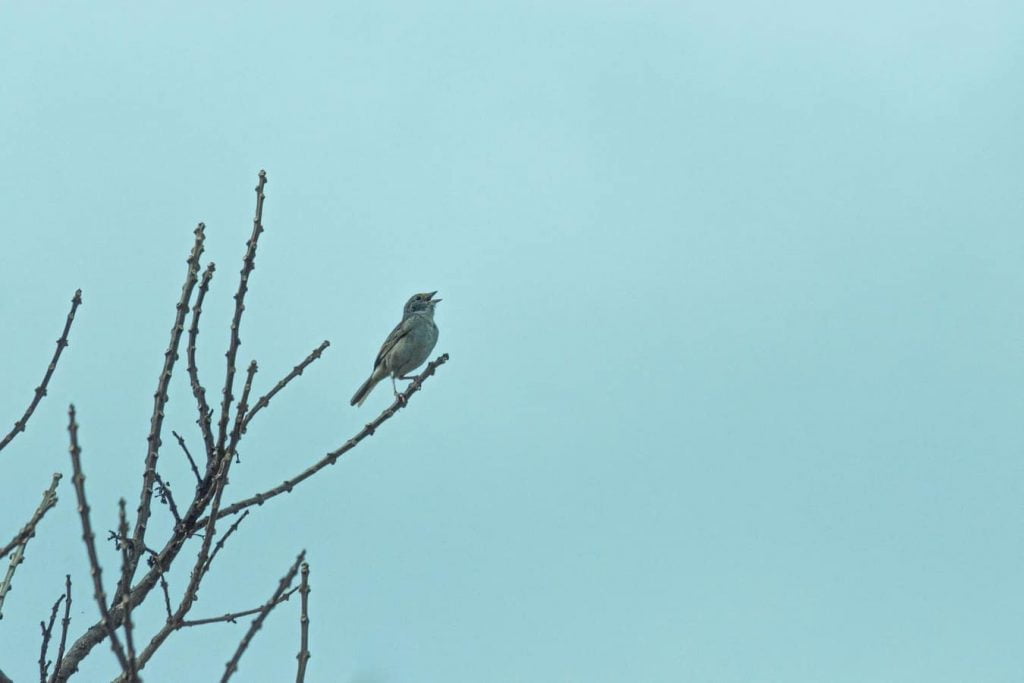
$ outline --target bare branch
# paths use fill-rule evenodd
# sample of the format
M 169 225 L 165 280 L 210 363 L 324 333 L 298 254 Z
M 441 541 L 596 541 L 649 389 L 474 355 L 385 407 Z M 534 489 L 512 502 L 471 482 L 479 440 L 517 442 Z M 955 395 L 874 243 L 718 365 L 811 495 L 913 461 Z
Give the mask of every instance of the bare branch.
M 202 527 L 210 528 L 209 519 L 216 520 L 221 516 L 215 513 L 198 526 L 197 521 L 212 503 L 215 509 L 219 508 L 230 460 L 222 446 L 216 452 L 214 461 L 209 463 L 205 477 L 199 476 L 197 468 L 193 468 L 198 483 L 196 493 L 187 510 L 181 512 L 181 530 L 171 534 L 161 551 L 151 558 L 149 571 L 130 590 L 127 598 L 133 608 L 143 602 L 159 581 L 163 585 L 164 573 L 172 564 L 191 535 Z M 243 275 L 236 303 L 228 366 L 230 379 L 225 386 L 226 404 L 231 402 L 231 388 L 238 345 L 238 324 L 244 305 L 243 300 L 249 274 L 252 269 L 257 237 L 262 230 L 261 220 L 265 174 L 261 172 L 260 183 L 257 189 L 257 212 L 243 265 Z M 69 648 L 59 675 L 55 676 L 55 683 L 62 683 L 77 671 L 81 661 L 109 634 L 108 621 L 102 620 L 87 629 Z M 144 525 L 150 514 L 149 507 L 156 475 L 156 461 L 159 438 L 150 440 L 143 490 L 140 497 L 140 513 L 136 525 L 136 538 L 144 542 Z M 178 305 L 179 321 L 183 319 L 188 299 L 184 294 L 196 281 L 199 248 L 194 248 L 183 293 L 185 303 Z M 166 630 L 162 628 L 139 657 L 138 666 L 139 671 L 166 637 Z M 172 614 L 168 621 L 176 623 L 181 620 L 195 598 L 196 585 L 185 591 L 186 598 L 177 615 Z M 124 619 L 124 601 L 116 599 L 110 609 L 111 621 L 116 627 Z M 209 541 L 215 535 L 211 533 L 204 539 L 205 553 L 198 558 L 193 572 L 202 571 L 208 556 Z M 143 542 L 134 542 L 133 546 L 131 577 L 145 547 Z M 181 325 L 177 322 L 172 331 L 172 347 L 176 348 L 176 340 L 180 338 Z M 221 431 L 221 438 L 226 439 L 226 433 Z M 155 410 L 154 417 L 163 418 Z M 168 375 L 161 374 L 162 383 Z
M 24 558 L 24 552 L 30 539 L 35 535 L 36 527 L 48 510 L 55 506 L 57 502 L 56 489 L 62 476 L 60 473 L 53 473 L 50 486 L 43 494 L 42 500 L 29 521 L 10 543 L 5 546 L 0 553 L 0 557 L 5 557 L 13 548 L 14 551 L 4 578 L 0 583 L 0 620 L 3 616 L 2 611 L 4 599 L 11 588 L 14 573 Z
M 131 550 L 133 541 L 130 537 L 122 535 L 118 531 L 108 530 L 108 536 L 106 540 L 110 541 L 114 541 L 116 550 L 121 550 L 126 547 Z M 158 556 L 158 552 L 145 545 L 142 550 L 150 556 L 150 564 L 152 564 L 154 558 Z
M 175 521 L 176 526 L 180 525 L 181 519 L 177 506 L 173 497 L 173 494 L 170 488 L 158 473 L 156 475 L 156 492 L 161 502 L 167 504 Z
M 65 650 L 67 635 L 70 624 L 70 612 L 72 600 L 70 574 L 66 575 L 66 586 L 64 608 L 64 615 L 62 619 L 62 626 L 60 642 L 56 659 L 54 665 L 53 674 L 50 680 L 51 682 L 55 680 L 62 666 Z
M 247 414 L 242 425 L 243 434 L 251 421 L 260 410 L 268 405 L 273 397 L 280 391 L 292 380 L 302 374 L 306 367 L 319 358 L 325 349 L 330 346 L 330 342 L 326 339 L 304 359 L 300 364 L 296 366 L 266 394 L 258 399 L 252 410 Z
M 21 544 L 34 535 L 36 527 L 39 522 L 49 509 L 53 507 L 58 500 L 55 493 L 57 485 L 62 476 L 60 473 L 54 473 L 52 477 L 50 488 L 44 492 L 42 501 L 27 524 L 22 529 L 11 541 L 0 550 L 0 557 L 6 556 L 16 546 Z
M 181 448 L 184 452 L 189 462 L 191 468 L 197 480 L 197 487 L 202 486 L 202 477 L 199 472 L 197 465 L 186 445 L 184 440 L 177 432 L 172 430 L 172 433 L 177 440 Z
M 414 379 L 405 392 L 401 393 L 392 405 L 340 447 L 328 453 L 319 461 L 297 475 L 277 486 L 227 506 L 218 513 L 220 518 L 255 505 L 261 505 L 267 500 L 283 493 L 289 492 L 299 483 L 309 478 L 328 465 L 333 465 L 343 455 L 368 436 L 374 434 L 377 428 L 396 414 L 398 410 L 406 407 L 411 396 L 419 390 L 424 381 L 435 373 L 436 369 L 449 360 L 448 354 L 443 354 L 429 364 L 423 372 Z M 203 518 L 193 528 L 193 532 L 207 521 Z
M 280 581 L 278 587 L 271 598 L 260 610 L 240 643 L 231 659 L 227 662 L 225 671 L 220 683 L 226 683 L 237 670 L 239 661 L 252 640 L 255 634 L 261 627 L 268 614 L 279 602 L 281 597 L 290 586 L 305 556 L 305 551 L 302 551 L 287 573 Z
M 225 355 L 227 360 L 218 434 L 217 448 L 218 454 L 223 455 L 228 434 L 227 430 L 230 406 L 234 397 L 232 392 L 236 369 L 235 363 L 240 341 L 239 333 L 241 318 L 245 307 L 244 301 L 248 288 L 248 280 L 255 267 L 255 257 L 259 236 L 263 232 L 262 215 L 265 197 L 264 190 L 267 180 L 265 170 L 260 170 L 256 189 L 257 201 L 251 237 L 246 244 L 247 248 L 243 261 L 238 290 L 234 296 L 235 306 L 228 349 Z
M 232 462 L 232 456 L 230 451 L 221 457 L 219 466 L 211 482 L 212 492 L 211 513 L 207 518 L 205 534 L 186 589 L 178 608 L 161 628 L 152 638 L 138 658 L 139 669 L 143 668 L 156 651 L 183 620 L 196 600 L 199 587 L 208 567 L 208 561 L 212 541 L 215 535 L 215 525 L 222 495 L 226 484 L 228 471 Z M 193 519 L 201 512 L 206 502 L 198 492 L 185 519 Z M 169 546 L 173 543 L 179 547 L 187 537 L 183 528 L 179 533 L 175 533 Z M 155 560 L 160 567 L 163 552 Z
M 229 537 L 236 531 L 240 524 L 245 518 L 249 514 L 250 510 L 246 510 L 243 514 L 238 517 L 228 530 L 216 544 L 204 568 L 204 573 L 208 572 L 215 558 L 226 542 Z
M 253 360 L 248 367 L 246 380 L 244 386 L 241 398 L 236 407 L 236 415 L 229 440 L 228 453 L 234 453 L 237 463 L 238 459 L 237 446 L 242 435 L 244 419 L 248 410 L 248 400 L 251 390 L 253 380 L 258 368 L 257 362 Z
M 195 599 L 201 581 L 209 567 L 210 550 L 216 531 L 215 523 L 217 518 L 215 511 L 219 510 L 222 495 L 228 479 L 227 475 L 233 459 L 230 452 L 222 456 L 220 467 L 212 482 L 213 488 L 213 496 L 210 508 L 211 513 L 207 520 L 203 542 L 201 546 L 187 587 L 182 601 L 175 616 L 175 621 L 180 621 L 188 612 Z
M 95 547 L 95 538 L 89 517 L 90 509 L 86 499 L 84 483 L 85 479 L 81 464 L 75 408 L 72 404 L 69 408 L 69 420 L 70 450 L 73 472 L 73 482 L 79 504 L 78 508 L 83 530 L 83 541 L 86 547 L 94 586 L 94 594 L 107 635 L 111 641 L 111 646 L 118 659 L 123 671 L 129 671 L 129 666 L 124 650 L 116 633 L 116 627 L 108 608 L 102 582 L 102 573 Z
M 189 332 L 187 351 L 188 371 L 193 394 L 196 399 L 199 416 L 197 422 L 201 430 L 206 451 L 208 463 L 213 460 L 215 444 L 212 429 L 212 410 L 209 406 L 206 397 L 206 390 L 200 383 L 196 358 L 196 344 L 199 331 L 198 327 L 203 303 L 216 267 L 214 263 L 210 262 L 204 271 L 200 281 L 196 299 L 192 312 L 192 320 Z
M 115 599 L 97 623 L 92 623 L 70 646 L 59 667 L 55 668 L 52 683 L 63 683 L 77 671 L 83 659 L 107 637 L 113 649 L 117 631 L 128 618 L 128 610 L 137 609 L 159 585 L 167 615 L 165 624 L 138 654 L 135 671 L 137 675 L 172 633 L 187 626 L 231 620 L 248 615 L 257 616 L 225 670 L 225 681 L 237 671 L 238 662 L 271 609 L 303 586 L 289 589 L 304 558 L 300 556 L 269 602 L 254 610 L 209 619 L 185 621 L 197 598 L 200 585 L 229 536 L 236 531 L 249 508 L 291 489 L 349 451 L 397 413 L 449 357 L 446 353 L 436 359 L 407 387 L 394 404 L 345 443 L 302 472 L 277 487 L 224 508 L 222 502 L 228 475 L 247 427 L 255 415 L 324 351 L 326 341 L 250 407 L 248 403 L 256 366 L 252 366 L 239 403 L 233 394 L 240 342 L 239 329 L 259 237 L 263 230 L 262 217 L 266 173 L 260 173 L 252 235 L 247 243 L 232 320 L 221 404 L 216 427 L 208 422 L 213 449 L 204 472 L 200 471 L 179 434 L 175 433 L 196 477 L 197 488 L 186 508 L 179 488 L 179 522 L 158 552 L 145 547 L 145 524 L 149 518 L 152 493 L 168 489 L 156 470 L 159 446 L 159 429 L 152 430 L 166 402 L 166 392 L 158 385 L 158 394 L 164 393 L 159 412 L 155 408 L 147 457 L 139 515 L 131 541 L 116 533 L 113 537 L 127 543 L 132 563 L 120 599 Z M 178 606 L 172 605 L 166 575 L 193 534 L 203 534 L 202 543 L 192 565 L 190 579 Z M 196 373 L 193 390 L 200 413 L 200 428 L 205 414 L 211 421 L 217 406 L 202 407 L 196 386 L 202 389 Z M 233 513 L 243 513 L 220 538 L 215 538 L 219 520 Z M 198 284 L 198 254 L 190 260 L 186 286 Z M 134 577 L 143 554 L 149 552 L 149 570 L 134 584 Z M 195 353 L 201 304 L 192 310 L 196 339 L 190 338 L 191 353 Z M 172 329 L 172 351 L 181 340 L 181 324 Z M 300 659 L 309 659 L 308 640 L 300 654 Z M 118 681 L 128 681 L 128 670 L 125 666 Z M 161 385 L 169 375 L 161 373 Z M 304 615 L 308 621 L 308 597 Z M 179 306 L 179 321 L 185 317 Z
M 176 616 L 179 621 L 186 614 L 194 601 L 202 579 L 209 568 L 210 549 L 216 532 L 215 524 L 217 517 L 215 511 L 219 510 L 223 492 L 228 480 L 228 473 L 232 460 L 232 455 L 229 451 L 222 456 L 221 465 L 213 481 L 213 497 L 210 507 L 211 513 L 207 520 L 202 544 L 196 560 L 185 596 Z
M 125 596 L 124 602 L 124 618 L 123 622 L 127 652 L 127 659 L 128 667 L 125 672 L 130 683 L 134 683 L 138 680 L 137 671 L 137 663 L 133 632 L 134 627 L 131 615 L 131 603 L 128 597 L 129 587 L 124 585 L 118 593 Z M 122 497 L 119 501 L 119 533 L 122 538 L 126 538 L 129 530 L 128 526 L 125 501 Z M 122 579 L 127 576 L 126 569 L 131 557 L 130 546 L 126 543 L 121 543 L 122 561 Z
M 304 683 L 307 664 L 311 656 L 308 641 L 309 620 L 308 611 L 308 597 L 310 590 L 308 581 L 309 577 L 309 568 L 308 563 L 303 562 L 301 566 L 301 583 L 299 588 L 301 600 L 300 631 L 300 650 L 297 656 L 298 663 L 296 683 Z
M 154 559 L 154 565 L 132 590 L 131 599 L 133 607 L 139 605 L 156 585 L 162 576 L 165 567 L 169 567 L 183 547 L 189 535 L 184 534 L 174 534 Z M 89 652 L 107 636 L 106 622 L 101 621 L 88 629 L 73 645 L 68 652 L 65 666 L 55 678 L 55 683 L 62 683 L 77 670 L 79 664 Z M 371 433 L 383 422 L 408 403 L 408 399 L 439 366 L 448 360 L 448 355 L 444 354 L 429 365 L 422 374 L 415 379 L 401 398 L 375 421 L 367 426 Z M 209 518 L 198 519 L 209 501 L 210 492 L 206 497 L 197 496 L 183 517 L 183 525 L 191 534 L 209 523 Z M 290 489 L 280 486 L 278 491 L 272 490 L 232 506 L 236 512 Z M 157 643 L 157 636 L 140 656 L 140 670 L 155 650 L 168 635 L 164 634 Z M 318 464 L 317 471 L 353 447 L 355 443 L 347 442 L 342 448 L 330 454 Z M 111 612 L 116 624 L 120 623 L 123 613 L 118 606 Z M 222 517 L 231 513 L 218 512 L 215 517 Z M 362 440 L 367 434 L 362 433 L 354 439 Z M 178 626 L 172 626 L 167 633 L 175 630 Z M 230 462 L 231 458 L 225 458 L 225 462 Z M 313 476 L 311 472 L 304 477 Z
M 167 615 L 167 621 L 170 622 L 173 618 L 172 610 L 170 602 L 169 589 L 165 576 L 161 572 L 160 579 L 160 583 L 164 597 L 165 607 Z
M 159 581 L 163 587 L 169 611 L 169 600 L 164 583 L 164 572 L 169 568 L 188 540 L 189 534 L 179 532 L 171 535 L 163 549 L 154 555 L 150 563 L 151 569 L 130 591 L 131 606 L 136 607 L 144 601 Z M 59 675 L 54 677 L 54 683 L 63 683 L 77 671 L 80 663 L 107 635 L 106 623 L 102 620 L 92 626 L 74 642 L 69 651 Z M 178 615 L 169 615 L 167 624 L 156 634 L 138 658 L 138 667 L 140 671 L 171 632 L 177 628 L 181 619 L 191 606 L 194 597 L 194 589 L 186 589 L 186 596 L 191 596 Z M 201 496 L 198 491 L 187 511 L 182 516 L 182 529 L 197 530 L 197 521 L 218 491 L 222 491 L 221 481 L 226 481 L 226 470 L 223 477 L 214 477 L 212 487 Z M 114 605 L 111 613 L 114 624 L 119 624 L 123 618 L 123 609 L 120 603 Z M 227 468 L 233 459 L 226 457 L 221 461 Z M 206 517 L 203 526 L 210 521 Z
M 173 368 L 178 356 L 178 349 L 191 296 L 196 283 L 200 257 L 204 248 L 204 223 L 199 223 L 195 231 L 195 241 L 187 263 L 187 272 L 179 301 L 176 306 L 175 320 L 171 330 L 169 345 L 164 354 L 164 360 L 154 397 L 154 405 L 150 428 L 144 474 L 133 537 L 132 552 L 129 563 L 124 568 L 125 581 L 120 582 L 126 587 L 130 586 L 141 555 L 139 549 L 144 546 L 148 521 L 151 513 L 151 502 L 156 474 L 156 468 L 161 442 L 160 438 L 164 417 L 164 407 L 168 399 L 168 388 Z M 114 601 L 118 604 L 123 596 L 117 594 Z
M 55 370 L 63 349 L 69 345 L 68 336 L 76 311 L 82 301 L 80 289 L 77 289 L 71 301 L 72 305 L 67 317 L 63 331 L 56 343 L 57 347 L 40 384 L 35 390 L 33 398 L 21 419 L 17 421 L 11 431 L 0 440 L 0 450 L 6 447 L 15 437 L 19 433 L 24 431 L 27 422 L 44 396 L 47 392 L 47 387 Z
M 178 629 L 223 622 L 232 623 L 237 623 L 237 619 L 258 613 L 263 609 L 263 605 L 259 607 L 234 613 L 229 613 L 216 617 L 184 621 L 178 625 Z M 278 599 L 276 604 L 287 601 L 293 594 L 299 590 L 298 586 L 287 591 Z
M 188 537 L 183 533 L 174 533 L 167 542 L 162 550 L 153 557 L 150 563 L 151 568 L 131 591 L 129 598 L 133 607 L 137 607 L 144 601 L 182 549 Z M 106 622 L 102 619 L 97 623 L 92 625 L 70 647 L 64 660 L 64 664 L 54 679 L 54 683 L 64 683 L 77 671 L 81 662 L 108 634 Z M 198 495 L 183 518 L 183 525 L 190 527 L 201 512 Z M 123 618 L 123 609 L 118 603 L 111 608 L 111 620 L 118 626 Z M 139 671 L 144 664 L 141 656 L 139 662 Z
M 3 601 L 11 588 L 13 576 L 17 568 L 24 561 L 24 551 L 27 544 L 23 543 L 18 545 L 13 553 L 4 578 L 0 583 L 0 618 L 2 618 L 2 613 Z
M 61 595 L 53 605 L 48 623 L 40 621 L 40 625 L 42 633 L 42 641 L 39 660 L 40 674 L 40 683 L 46 683 L 49 667 L 51 662 L 47 661 L 46 656 L 53 629 L 56 619 L 58 610 L 66 595 Z

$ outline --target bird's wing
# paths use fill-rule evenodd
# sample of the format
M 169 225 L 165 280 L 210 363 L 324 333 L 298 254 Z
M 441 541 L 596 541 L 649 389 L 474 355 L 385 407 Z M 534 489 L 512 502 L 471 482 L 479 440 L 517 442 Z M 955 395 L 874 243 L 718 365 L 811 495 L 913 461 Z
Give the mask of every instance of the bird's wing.
M 405 336 L 410 331 L 413 322 L 411 318 L 406 318 L 395 327 L 383 343 L 374 363 L 375 368 L 381 365 L 386 355 L 391 351 L 401 338 Z

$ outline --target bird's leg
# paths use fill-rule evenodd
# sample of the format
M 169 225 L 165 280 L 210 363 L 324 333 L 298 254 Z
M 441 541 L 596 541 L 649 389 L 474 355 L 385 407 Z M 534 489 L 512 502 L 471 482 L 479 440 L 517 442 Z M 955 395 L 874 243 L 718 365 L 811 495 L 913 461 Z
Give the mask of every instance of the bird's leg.
M 406 380 L 410 381 L 414 381 L 418 378 L 415 376 L 411 376 L 405 375 L 403 376 L 399 376 L 398 379 Z M 407 402 L 406 401 L 404 396 L 403 394 L 402 399 L 403 403 Z
M 405 405 L 407 401 L 404 395 L 398 392 L 396 383 L 395 382 L 395 377 L 396 376 L 392 375 L 392 381 L 394 394 L 397 400 L 404 405 Z

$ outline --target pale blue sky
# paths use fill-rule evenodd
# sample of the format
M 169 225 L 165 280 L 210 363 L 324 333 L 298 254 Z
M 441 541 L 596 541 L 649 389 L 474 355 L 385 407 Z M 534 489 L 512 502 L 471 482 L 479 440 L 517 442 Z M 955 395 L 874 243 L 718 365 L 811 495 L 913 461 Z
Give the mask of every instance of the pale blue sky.
M 0 422 L 18 417 L 45 367 L 75 287 L 85 292 L 70 347 L 29 430 L 0 455 L 0 543 L 26 520 L 55 469 L 68 473 L 65 406 L 77 403 L 95 527 L 113 528 L 118 496 L 136 500 L 152 396 L 196 221 L 208 224 L 207 259 L 218 263 L 200 343 L 205 384 L 219 385 L 232 295 L 252 215 L 256 171 L 269 171 L 265 225 L 242 332 L 241 365 L 257 358 L 261 393 L 326 337 L 332 348 L 253 424 L 227 500 L 274 485 L 345 441 L 388 403 L 382 388 L 359 410 L 347 405 L 411 292 L 440 289 L 438 350 L 452 357 L 403 413 L 339 464 L 250 515 L 224 552 L 192 614 L 205 617 L 262 603 L 301 547 L 312 565 L 312 680 L 369 683 L 514 681 L 905 682 L 1024 680 L 1024 463 L 1024 317 L 1024 136 L 1024 7 L 1018 2 L 701 2 L 683 3 L 178 3 L 6 4 L 0 11 L 0 288 Z M 96 619 L 69 479 L 20 568 L 0 622 L 0 667 L 20 681 L 35 677 L 39 624 L 71 570 L 76 588 L 72 636 Z M 145 670 L 146 681 L 207 680 L 220 674 L 245 625 L 179 633 Z M 243 661 L 237 681 L 280 681 L 295 676 L 297 603 L 276 610 Z M 199 445 L 185 373 L 176 376 L 166 425 Z M 190 475 L 166 437 L 163 473 L 185 493 Z M 104 644 L 79 679 L 108 681 L 116 665 Z M 140 640 L 160 626 L 158 609 L 139 615 Z M 119 560 L 106 545 L 101 559 L 110 577 Z

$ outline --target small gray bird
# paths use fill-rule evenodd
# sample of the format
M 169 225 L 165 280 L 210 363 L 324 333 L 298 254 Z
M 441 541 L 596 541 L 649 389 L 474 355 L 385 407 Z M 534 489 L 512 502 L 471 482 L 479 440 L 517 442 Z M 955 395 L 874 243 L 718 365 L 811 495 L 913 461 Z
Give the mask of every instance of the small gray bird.
M 399 396 L 394 378 L 405 379 L 414 379 L 406 376 L 425 361 L 433 349 L 438 338 L 438 329 L 433 320 L 435 305 L 442 300 L 433 298 L 437 291 L 413 295 L 405 304 L 402 321 L 398 324 L 385 340 L 376 358 L 371 375 L 356 392 L 351 401 L 351 406 L 361 405 L 375 386 L 387 376 L 391 375 L 395 396 Z

